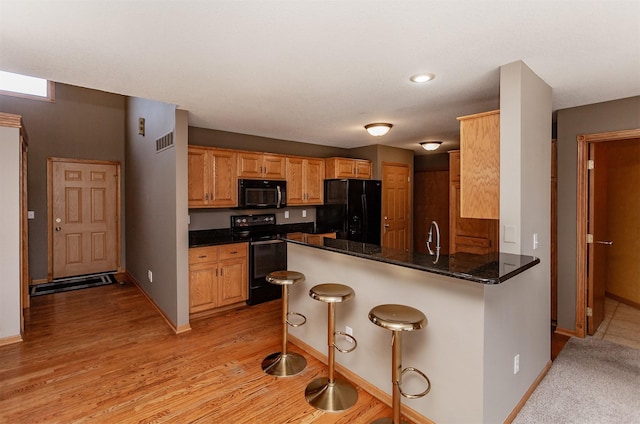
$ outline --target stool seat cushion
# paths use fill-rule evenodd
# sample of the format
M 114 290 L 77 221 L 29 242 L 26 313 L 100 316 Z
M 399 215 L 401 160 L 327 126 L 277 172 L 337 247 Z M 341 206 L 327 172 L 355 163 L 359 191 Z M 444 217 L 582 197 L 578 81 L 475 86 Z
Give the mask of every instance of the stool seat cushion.
M 368 316 L 371 322 L 383 328 L 395 331 L 411 331 L 420 329 L 426 326 L 428 321 L 425 315 L 420 311 L 414 308 L 405 305 L 391 304 L 385 304 L 374 307 L 370 312 Z
M 328 303 L 334 303 L 345 302 L 351 299 L 355 296 L 355 293 L 351 287 L 342 284 L 334 283 L 324 283 L 312 287 L 309 292 L 310 297 L 316 300 Z
M 266 279 L 269 283 L 277 285 L 292 285 L 304 281 L 305 277 L 302 273 L 296 271 L 283 270 L 279 271 L 275 271 L 270 273 L 266 276 Z

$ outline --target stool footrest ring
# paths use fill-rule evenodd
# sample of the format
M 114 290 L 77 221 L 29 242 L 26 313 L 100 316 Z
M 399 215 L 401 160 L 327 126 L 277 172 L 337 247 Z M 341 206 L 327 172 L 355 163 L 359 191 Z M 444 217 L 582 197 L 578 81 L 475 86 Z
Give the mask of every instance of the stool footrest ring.
M 301 326 L 305 324 L 307 320 L 305 316 L 303 314 L 295 312 L 288 312 L 287 314 L 287 318 L 286 322 L 289 326 L 293 327 L 297 327 Z M 288 316 L 291 315 L 295 315 L 300 317 L 304 320 L 302 322 L 298 323 L 293 323 L 289 321 Z
M 356 349 L 357 347 L 357 340 L 351 335 L 341 331 L 335 331 L 334 334 L 341 335 L 351 340 L 351 341 L 354 345 L 354 346 L 348 349 L 342 349 L 339 347 L 334 343 L 333 346 L 335 348 L 340 352 L 343 353 L 349 353 Z
M 398 383 L 398 388 L 401 395 L 409 399 L 413 399 L 420 398 L 428 394 L 431 388 L 431 384 L 429 378 L 421 371 L 413 367 L 408 367 L 403 369 L 400 376 L 400 380 Z M 420 393 L 416 394 L 408 394 L 403 391 L 401 385 L 403 375 L 408 372 L 414 372 L 421 376 L 425 380 L 427 384 L 426 390 Z

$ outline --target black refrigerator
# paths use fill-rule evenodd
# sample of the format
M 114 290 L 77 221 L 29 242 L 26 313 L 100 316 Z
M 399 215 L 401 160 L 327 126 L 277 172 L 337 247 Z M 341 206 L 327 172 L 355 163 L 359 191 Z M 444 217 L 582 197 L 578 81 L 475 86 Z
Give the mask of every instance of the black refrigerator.
M 330 179 L 325 181 L 324 192 L 325 204 L 316 208 L 316 232 L 336 232 L 338 238 L 379 245 L 381 240 L 381 181 L 375 180 L 347 179 Z

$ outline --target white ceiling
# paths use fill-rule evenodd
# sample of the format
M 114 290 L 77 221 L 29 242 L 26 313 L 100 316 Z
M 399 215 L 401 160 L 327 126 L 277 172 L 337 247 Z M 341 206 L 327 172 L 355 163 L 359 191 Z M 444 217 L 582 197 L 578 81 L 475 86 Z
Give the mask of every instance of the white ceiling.
M 443 151 L 457 144 L 459 134 L 455 117 L 499 108 L 499 66 L 521 59 L 553 88 L 553 110 L 640 95 L 640 1 L 588 0 L 375 1 L 248 0 L 244 1 L 113 0 L 71 1 L 0 0 L 0 70 L 22 73 L 69 84 L 176 104 L 190 113 L 190 125 L 206 128 L 348 148 L 380 143 L 424 153 L 417 143 L 426 140 L 444 140 Z M 388 135 L 376 139 L 366 133 L 362 126 L 379 120 L 395 125 Z M 408 77 L 417 72 L 432 72 L 437 78 L 423 86 L 411 83 Z

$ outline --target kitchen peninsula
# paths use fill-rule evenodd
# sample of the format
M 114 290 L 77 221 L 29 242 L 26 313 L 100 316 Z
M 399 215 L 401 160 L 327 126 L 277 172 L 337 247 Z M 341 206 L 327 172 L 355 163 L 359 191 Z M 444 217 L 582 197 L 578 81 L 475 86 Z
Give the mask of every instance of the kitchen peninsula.
M 532 308 L 549 307 L 532 302 L 540 285 L 528 283 L 540 267 L 534 267 L 541 261 L 536 257 L 499 253 L 484 255 L 460 254 L 437 257 L 418 253 L 412 253 L 344 240 L 326 239 L 306 242 L 288 238 L 288 268 L 305 274 L 306 282 L 290 289 L 290 309 L 305 314 L 308 320 L 305 326 L 290 329 L 293 343 L 324 354 L 326 350 L 326 309 L 312 300 L 308 294 L 310 288 L 319 283 L 336 282 L 348 285 L 354 289 L 356 296 L 352 301 L 336 309 L 336 330 L 343 331 L 349 325 L 359 345 L 351 354 L 336 354 L 338 371 L 388 395 L 391 391 L 391 350 L 390 335 L 368 321 L 368 312 L 378 304 L 393 303 L 408 305 L 421 310 L 428 317 L 428 325 L 423 331 L 412 333 L 403 338 L 403 367 L 416 367 L 428 375 L 432 385 L 431 392 L 423 398 L 403 401 L 404 405 L 428 420 L 440 423 L 486 423 L 503 422 L 549 366 L 548 343 L 549 334 L 548 323 L 527 324 Z M 404 389 L 411 394 L 422 391 L 419 380 L 411 378 L 410 373 L 405 376 Z M 344 338 L 336 342 L 343 347 L 349 344 Z

